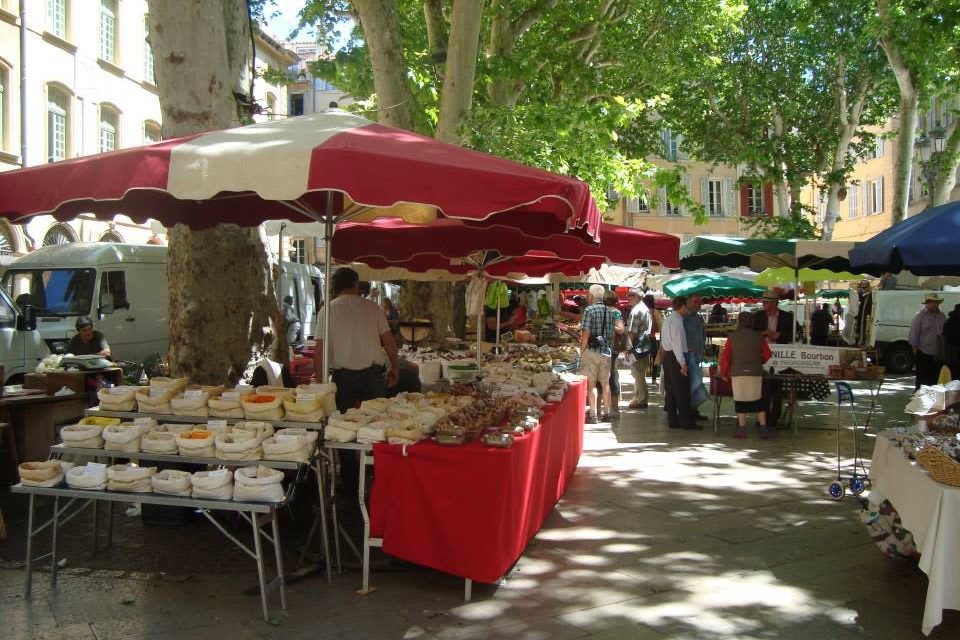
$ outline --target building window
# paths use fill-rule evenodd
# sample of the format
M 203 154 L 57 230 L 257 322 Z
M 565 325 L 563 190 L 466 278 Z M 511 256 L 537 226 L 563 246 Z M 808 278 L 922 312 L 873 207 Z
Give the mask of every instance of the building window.
M 161 141 L 161 128 L 159 124 L 149 120 L 144 122 L 143 129 L 143 139 L 145 144 L 155 143 Z
M 875 159 L 882 158 L 884 154 L 884 139 L 880 137 L 877 137 L 874 142 L 874 145 L 870 152 L 869 151 L 868 159 Z
M 14 254 L 16 250 L 15 238 L 11 227 L 5 222 L 0 222 L 0 256 L 8 256 Z
M 68 152 L 68 139 L 70 122 L 69 117 L 69 96 L 63 91 L 53 87 L 48 87 L 47 124 L 48 156 L 48 161 L 52 162 L 66 159 Z
M 336 87 L 326 80 L 321 78 L 314 78 L 313 83 L 314 87 L 314 91 L 336 91 Z
M 154 71 L 154 59 L 152 47 L 149 41 L 149 21 L 148 16 L 144 15 L 144 63 L 143 78 L 145 82 L 156 85 Z
M 763 190 L 762 186 L 756 186 L 750 183 L 747 187 L 747 198 L 748 216 L 756 217 L 757 216 L 763 216 L 765 212 L 763 198 Z
M 99 134 L 99 152 L 103 153 L 116 150 L 118 146 L 119 114 L 116 109 L 111 106 L 103 103 L 100 107 Z
M 884 208 L 884 183 L 882 175 L 879 179 L 875 180 L 870 183 L 870 210 L 872 214 L 878 214 L 882 212 Z
M 289 254 L 291 262 L 305 264 L 307 259 L 306 252 L 306 239 L 302 238 L 295 238 L 291 240 L 291 248 Z
M 42 245 L 44 246 L 68 244 L 77 241 L 77 237 L 72 228 L 65 224 L 61 223 L 55 225 L 48 230 L 43 239 Z
M 853 185 L 850 185 L 847 190 L 848 217 L 851 219 L 856 219 L 860 215 L 859 195 L 859 191 L 857 187 Z
M 4 150 L 8 147 L 7 134 L 8 136 L 7 91 L 9 75 L 6 67 L 0 64 L 0 150 Z
M 724 215 L 723 196 L 723 180 L 711 178 L 706 180 L 706 193 L 704 196 L 704 203 L 707 209 L 708 216 L 720 217 Z
M 58 37 L 66 40 L 67 32 L 67 0 L 47 0 L 47 30 Z
M 661 137 L 663 144 L 664 159 L 674 161 L 677 159 L 679 152 L 679 137 L 668 128 L 661 130 Z
M 649 214 L 650 212 L 649 204 L 645 195 L 640 195 L 640 196 L 627 199 L 627 211 L 630 213 Z
M 117 24 L 116 9 L 116 4 L 115 0 L 101 0 L 100 15 L 100 42 L 99 57 L 103 60 L 113 63 L 115 61 Z
M 276 98 L 274 94 L 268 92 L 266 96 L 266 109 L 268 120 L 271 121 L 275 120 L 277 115 L 276 110 Z
M 297 116 L 304 115 L 304 94 L 300 93 L 290 95 L 290 99 L 289 116 Z

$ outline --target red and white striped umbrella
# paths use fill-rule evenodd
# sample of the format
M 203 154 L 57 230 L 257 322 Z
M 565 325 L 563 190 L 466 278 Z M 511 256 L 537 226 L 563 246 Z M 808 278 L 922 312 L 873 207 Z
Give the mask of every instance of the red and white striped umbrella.
M 268 220 L 310 221 L 330 216 L 338 220 L 367 221 L 380 217 L 398 217 L 408 222 L 428 223 L 439 217 L 457 218 L 475 224 L 508 224 L 538 237 L 571 231 L 596 242 L 601 215 L 583 182 L 375 123 L 342 111 L 330 111 L 165 141 L 146 146 L 0 173 L 0 215 L 19 224 L 36 215 L 51 214 L 62 221 L 87 212 L 106 219 L 122 213 L 141 223 L 150 217 L 169 227 L 180 222 L 198 230 L 227 222 L 249 227 Z

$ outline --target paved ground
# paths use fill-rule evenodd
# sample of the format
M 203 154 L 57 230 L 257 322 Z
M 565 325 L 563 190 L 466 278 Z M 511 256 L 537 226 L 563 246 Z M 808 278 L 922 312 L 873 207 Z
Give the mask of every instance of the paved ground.
M 502 585 L 475 585 L 473 602 L 462 602 L 462 583 L 449 576 L 396 562 L 373 574 L 377 591 L 365 598 L 354 593 L 360 582 L 358 570 L 345 571 L 330 585 L 318 574 L 289 586 L 289 611 L 282 612 L 275 594 L 272 624 L 261 621 L 258 598 L 242 593 L 256 582 L 253 565 L 202 520 L 183 527 L 143 527 L 138 519 L 117 514 L 115 547 L 95 556 L 90 553 L 89 520 L 76 520 L 66 527 L 69 563 L 60 585 L 52 592 L 40 573 L 32 602 L 22 599 L 23 499 L 0 492 L 12 538 L 0 546 L 0 628 L 5 639 L 34 638 L 95 639 L 147 638 L 158 640 L 285 638 L 523 639 L 774 639 L 918 639 L 927 578 L 912 563 L 883 559 L 857 519 L 858 505 L 852 498 L 838 504 L 825 499 L 825 488 L 835 471 L 835 405 L 829 402 L 805 404 L 801 426 L 800 435 L 780 431 L 770 441 L 732 439 L 732 419 L 725 420 L 720 433 L 668 430 L 660 408 L 625 413 L 618 424 L 589 425 L 582 463 L 570 490 Z M 913 384 L 899 379 L 886 387 L 882 421 L 897 422 Z M 960 638 L 960 612 L 949 612 L 931 638 Z M 309 522 L 309 513 L 296 513 L 298 528 Z M 843 451 L 849 454 L 853 437 L 844 432 Z M 287 522 L 286 539 L 295 545 L 297 536 Z M 723 413 L 733 412 L 728 399 Z

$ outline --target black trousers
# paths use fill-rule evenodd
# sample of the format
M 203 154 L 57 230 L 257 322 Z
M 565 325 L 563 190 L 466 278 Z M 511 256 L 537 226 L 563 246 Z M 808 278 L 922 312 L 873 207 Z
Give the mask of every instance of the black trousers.
M 781 417 L 783 408 L 783 392 L 782 383 L 780 380 L 764 378 L 762 390 L 762 405 L 766 414 L 767 425 L 771 427 L 776 427 Z
M 917 350 L 915 355 L 916 365 L 916 373 L 915 390 L 919 389 L 921 385 L 935 385 L 939 377 L 939 373 L 941 366 L 940 362 L 936 357 Z
M 664 355 L 662 365 L 663 378 L 665 394 L 664 409 L 667 413 L 668 425 L 672 428 L 689 427 L 695 425 L 695 420 L 692 414 L 690 403 L 690 387 L 689 378 L 682 374 L 679 363 L 673 353 L 668 351 Z
M 385 367 L 378 365 L 359 370 L 345 369 L 333 369 L 332 374 L 333 382 L 337 385 L 336 398 L 337 409 L 342 413 L 357 406 L 362 401 L 386 396 Z M 340 451 L 341 479 L 345 493 L 357 494 L 358 488 L 359 453 L 354 451 Z

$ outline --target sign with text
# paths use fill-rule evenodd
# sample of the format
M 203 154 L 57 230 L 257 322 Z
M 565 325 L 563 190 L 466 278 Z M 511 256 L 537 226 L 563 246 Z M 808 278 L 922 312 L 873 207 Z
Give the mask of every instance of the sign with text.
M 764 366 L 768 371 L 771 366 L 778 373 L 786 369 L 791 369 L 805 374 L 822 375 L 828 375 L 830 365 L 841 365 L 840 349 L 836 347 L 813 346 L 801 344 L 770 344 L 772 357 Z

